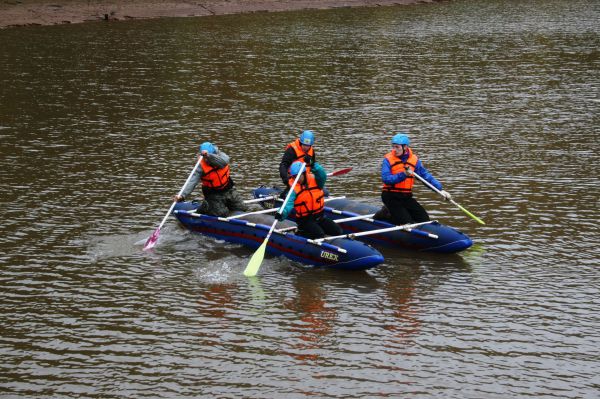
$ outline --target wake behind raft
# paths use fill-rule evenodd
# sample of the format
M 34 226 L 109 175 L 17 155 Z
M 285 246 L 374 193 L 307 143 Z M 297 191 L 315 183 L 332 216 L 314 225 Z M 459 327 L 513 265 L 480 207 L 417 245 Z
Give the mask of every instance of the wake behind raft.
M 315 267 L 348 270 L 363 270 L 372 268 L 382 263 L 384 259 L 380 252 L 365 243 L 345 238 L 339 238 L 326 242 L 313 241 L 289 232 L 294 228 L 295 223 L 288 221 L 278 224 L 269 241 L 266 250 L 268 254 L 276 256 L 283 256 L 297 262 Z M 188 230 L 232 243 L 239 244 L 255 249 L 261 245 L 267 235 L 274 220 L 273 216 L 257 214 L 241 216 L 237 219 L 236 215 L 225 218 L 196 213 L 199 203 L 189 202 L 179 202 L 174 209 L 174 214 L 178 221 Z
M 325 215 L 336 221 L 345 234 L 354 234 L 357 239 L 376 246 L 424 252 L 443 253 L 456 253 L 464 250 L 472 246 L 473 242 L 467 235 L 456 229 L 439 223 L 435 221 L 410 229 L 396 229 L 394 224 L 380 220 L 375 220 L 371 217 L 365 217 L 374 215 L 380 208 L 375 206 L 344 198 L 330 199 L 325 207 Z M 252 191 L 254 198 L 266 198 L 277 196 L 281 193 L 281 189 L 276 187 L 266 187 L 262 186 Z M 360 235 L 373 230 L 383 230 L 379 233 L 364 235 Z M 293 220 L 293 211 L 290 216 Z

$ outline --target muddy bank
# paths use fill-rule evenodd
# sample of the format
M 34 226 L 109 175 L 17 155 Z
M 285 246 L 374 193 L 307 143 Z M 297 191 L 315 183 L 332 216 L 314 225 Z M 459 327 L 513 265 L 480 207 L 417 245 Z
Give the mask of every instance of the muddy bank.
M 141 19 L 171 17 L 183 17 L 217 15 L 257 12 L 276 12 L 306 9 L 324 9 L 342 7 L 369 7 L 423 3 L 433 3 L 445 0 L 213 0 L 193 2 L 185 1 L 174 1 L 130 0 L 125 2 L 112 0 L 58 0 L 54 1 L 40 0 L 0 0 L 0 28 L 4 28 L 34 25 L 49 25 L 73 23 L 80 23 L 90 21 L 116 21 L 132 19 Z

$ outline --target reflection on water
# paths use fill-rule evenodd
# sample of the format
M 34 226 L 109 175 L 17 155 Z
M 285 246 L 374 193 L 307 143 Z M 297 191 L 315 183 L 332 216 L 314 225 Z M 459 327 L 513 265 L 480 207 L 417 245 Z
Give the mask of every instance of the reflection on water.
M 293 284 L 296 291 L 296 296 L 284 302 L 283 306 L 290 311 L 297 315 L 297 319 L 293 321 L 289 327 L 291 333 L 296 336 L 297 343 L 292 346 L 294 352 L 289 354 L 298 360 L 303 362 L 320 360 L 319 352 L 322 341 L 327 342 L 327 336 L 331 334 L 333 326 L 337 318 L 337 314 L 336 310 L 332 308 L 328 308 L 328 299 L 323 287 L 311 280 L 307 281 L 298 276 L 306 275 L 302 274 L 295 277 Z
M 597 137 L 600 3 L 590 0 L 537 0 L 528 2 L 458 1 L 424 5 L 12 29 L 0 31 L 0 178 L 2 182 L 0 234 L 1 288 L 0 391 L 11 397 L 172 397 L 377 397 L 499 397 L 503 396 L 596 397 L 598 369 L 598 224 L 599 192 Z M 316 130 L 318 160 L 329 170 L 353 166 L 353 172 L 328 181 L 330 192 L 379 205 L 379 164 L 393 130 L 407 130 L 422 161 L 459 203 L 487 222 L 481 227 L 456 208 L 420 186 L 415 193 L 434 219 L 466 232 L 476 244 L 460 255 L 444 256 L 381 249 L 387 261 L 380 267 L 360 274 L 312 270 L 280 258 L 267 257 L 256 280 L 241 275 L 252 251 L 188 233 L 171 221 L 163 227 L 159 244 L 152 253 L 140 248 L 159 223 L 192 166 L 199 142 L 212 140 L 233 158 L 232 172 L 239 191 L 248 195 L 259 184 L 278 184 L 277 165 L 284 147 L 305 127 Z

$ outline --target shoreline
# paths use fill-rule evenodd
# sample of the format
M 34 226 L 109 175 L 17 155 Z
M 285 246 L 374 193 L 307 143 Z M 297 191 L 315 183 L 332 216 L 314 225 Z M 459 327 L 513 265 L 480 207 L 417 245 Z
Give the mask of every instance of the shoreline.
M 122 21 L 127 20 L 178 17 L 195 17 L 260 12 L 280 12 L 307 9 L 324 9 L 358 7 L 370 7 L 417 4 L 431 4 L 447 0 L 209 0 L 197 2 L 170 0 L 130 0 L 125 2 L 114 0 L 0 0 L 0 29 L 4 29 L 25 26 L 43 26 L 64 24 L 81 23 L 95 21 Z

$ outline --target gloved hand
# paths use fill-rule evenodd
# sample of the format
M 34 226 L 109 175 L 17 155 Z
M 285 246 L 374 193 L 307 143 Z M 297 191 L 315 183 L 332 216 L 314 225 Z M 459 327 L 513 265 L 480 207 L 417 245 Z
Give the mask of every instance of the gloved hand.
M 448 201 L 452 199 L 451 194 L 444 190 L 441 190 L 441 193 L 446 201 Z
M 312 162 L 312 160 L 311 156 L 307 155 L 304 156 L 304 161 L 307 166 L 311 166 Z
M 408 167 L 406 167 L 404 172 L 406 176 L 411 176 L 413 175 L 413 171 Z
M 282 214 L 278 211 L 275 214 L 275 219 L 279 220 L 277 221 L 281 221 L 285 220 L 285 219 Z
M 181 195 L 175 195 L 173 198 L 173 200 L 177 202 L 181 202 L 184 201 L 184 197 Z

